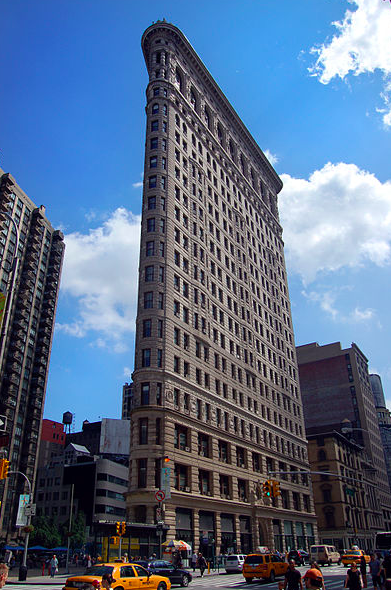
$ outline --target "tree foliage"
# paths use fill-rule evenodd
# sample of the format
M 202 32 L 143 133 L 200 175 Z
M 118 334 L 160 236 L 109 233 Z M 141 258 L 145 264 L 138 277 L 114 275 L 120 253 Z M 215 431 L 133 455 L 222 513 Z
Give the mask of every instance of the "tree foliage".
M 61 536 L 59 531 L 58 524 L 56 521 L 45 516 L 36 516 L 33 521 L 34 529 L 30 536 L 29 545 L 41 545 L 50 549 L 61 544 Z

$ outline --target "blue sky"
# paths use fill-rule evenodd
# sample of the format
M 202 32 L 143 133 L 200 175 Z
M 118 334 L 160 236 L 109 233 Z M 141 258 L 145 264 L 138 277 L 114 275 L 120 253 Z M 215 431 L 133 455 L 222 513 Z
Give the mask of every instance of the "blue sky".
M 379 373 L 391 408 L 390 314 L 391 208 L 391 3 L 387 0 L 257 0 L 140 2 L 125 0 L 0 0 L 2 17 L 0 113 L 0 166 L 11 174 L 37 205 L 44 204 L 53 227 L 63 229 L 67 245 L 44 417 L 60 421 L 64 410 L 74 412 L 77 429 L 83 420 L 120 416 L 122 384 L 130 379 L 134 354 L 134 327 L 145 122 L 145 88 L 148 80 L 140 44 L 142 32 L 154 21 L 164 18 L 183 31 L 262 149 L 269 154 L 285 185 L 279 199 L 285 243 L 296 343 L 340 341 L 345 348 L 354 340 L 370 360 L 370 370 Z

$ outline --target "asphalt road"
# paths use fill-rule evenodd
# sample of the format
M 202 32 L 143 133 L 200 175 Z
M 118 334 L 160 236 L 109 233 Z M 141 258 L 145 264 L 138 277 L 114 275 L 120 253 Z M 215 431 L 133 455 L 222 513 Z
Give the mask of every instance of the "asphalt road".
M 209 590 L 215 588 L 231 588 L 240 590 L 245 588 L 256 590 L 260 589 L 265 590 L 277 590 L 278 586 L 278 581 L 283 579 L 282 577 L 277 579 L 273 584 L 266 581 L 255 581 L 251 584 L 247 584 L 241 574 L 229 574 L 213 572 L 209 575 L 206 573 L 202 579 L 197 572 L 189 587 L 199 590 Z M 342 590 L 346 573 L 346 567 L 336 566 L 326 567 L 322 568 L 325 581 L 326 590 Z M 52 584 L 50 578 L 45 579 L 45 585 L 38 582 L 30 583 L 28 579 L 26 583 L 22 584 L 14 583 L 7 585 L 10 590 L 60 590 L 66 578 L 64 575 L 64 579 L 55 578 L 55 583 Z M 368 590 L 373 590 L 372 583 L 368 575 Z M 309 566 L 299 567 L 300 571 L 303 575 Z M 178 586 L 173 586 L 173 588 L 181 588 Z

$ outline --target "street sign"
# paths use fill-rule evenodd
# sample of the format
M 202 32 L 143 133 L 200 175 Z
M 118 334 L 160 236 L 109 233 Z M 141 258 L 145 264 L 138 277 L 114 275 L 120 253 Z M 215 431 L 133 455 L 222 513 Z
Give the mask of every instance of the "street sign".
M 163 467 L 161 470 L 161 489 L 164 493 L 165 494 L 165 498 L 167 499 L 171 498 L 170 481 L 171 468 L 169 467 Z
M 157 502 L 163 502 L 166 496 L 164 492 L 165 491 L 160 490 L 155 493 L 155 498 Z
M 0 415 L 0 431 L 5 431 L 6 429 L 7 420 L 6 416 L 2 415 Z
M 25 515 L 28 516 L 35 516 L 36 514 L 36 504 L 31 504 L 25 507 Z

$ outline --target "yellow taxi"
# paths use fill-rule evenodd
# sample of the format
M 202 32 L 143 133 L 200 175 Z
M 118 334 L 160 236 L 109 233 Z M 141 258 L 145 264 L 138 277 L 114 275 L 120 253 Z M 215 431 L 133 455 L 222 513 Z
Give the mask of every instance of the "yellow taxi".
M 342 556 L 341 561 L 344 566 L 347 567 L 353 563 L 354 562 L 356 562 L 359 567 L 360 564 L 361 556 L 364 556 L 366 563 L 370 563 L 370 556 L 365 554 L 363 550 L 356 548 L 357 549 L 353 549 L 347 550 L 347 552 L 343 555 Z
M 160 590 L 171 590 L 171 583 L 169 579 L 165 577 L 149 573 L 145 568 L 137 564 L 118 562 L 112 562 L 110 563 L 100 563 L 90 567 L 86 571 L 84 575 L 78 575 L 70 577 L 67 579 L 63 590 L 97 590 L 102 582 L 102 576 L 105 574 L 110 574 L 114 580 L 111 585 L 112 590 L 133 590 L 137 589 Z
M 251 583 L 254 578 L 261 579 L 267 579 L 273 583 L 276 577 L 285 575 L 288 568 L 288 563 L 283 560 L 279 555 L 267 553 L 251 554 L 247 555 L 244 561 L 242 569 L 242 573 L 247 583 Z

